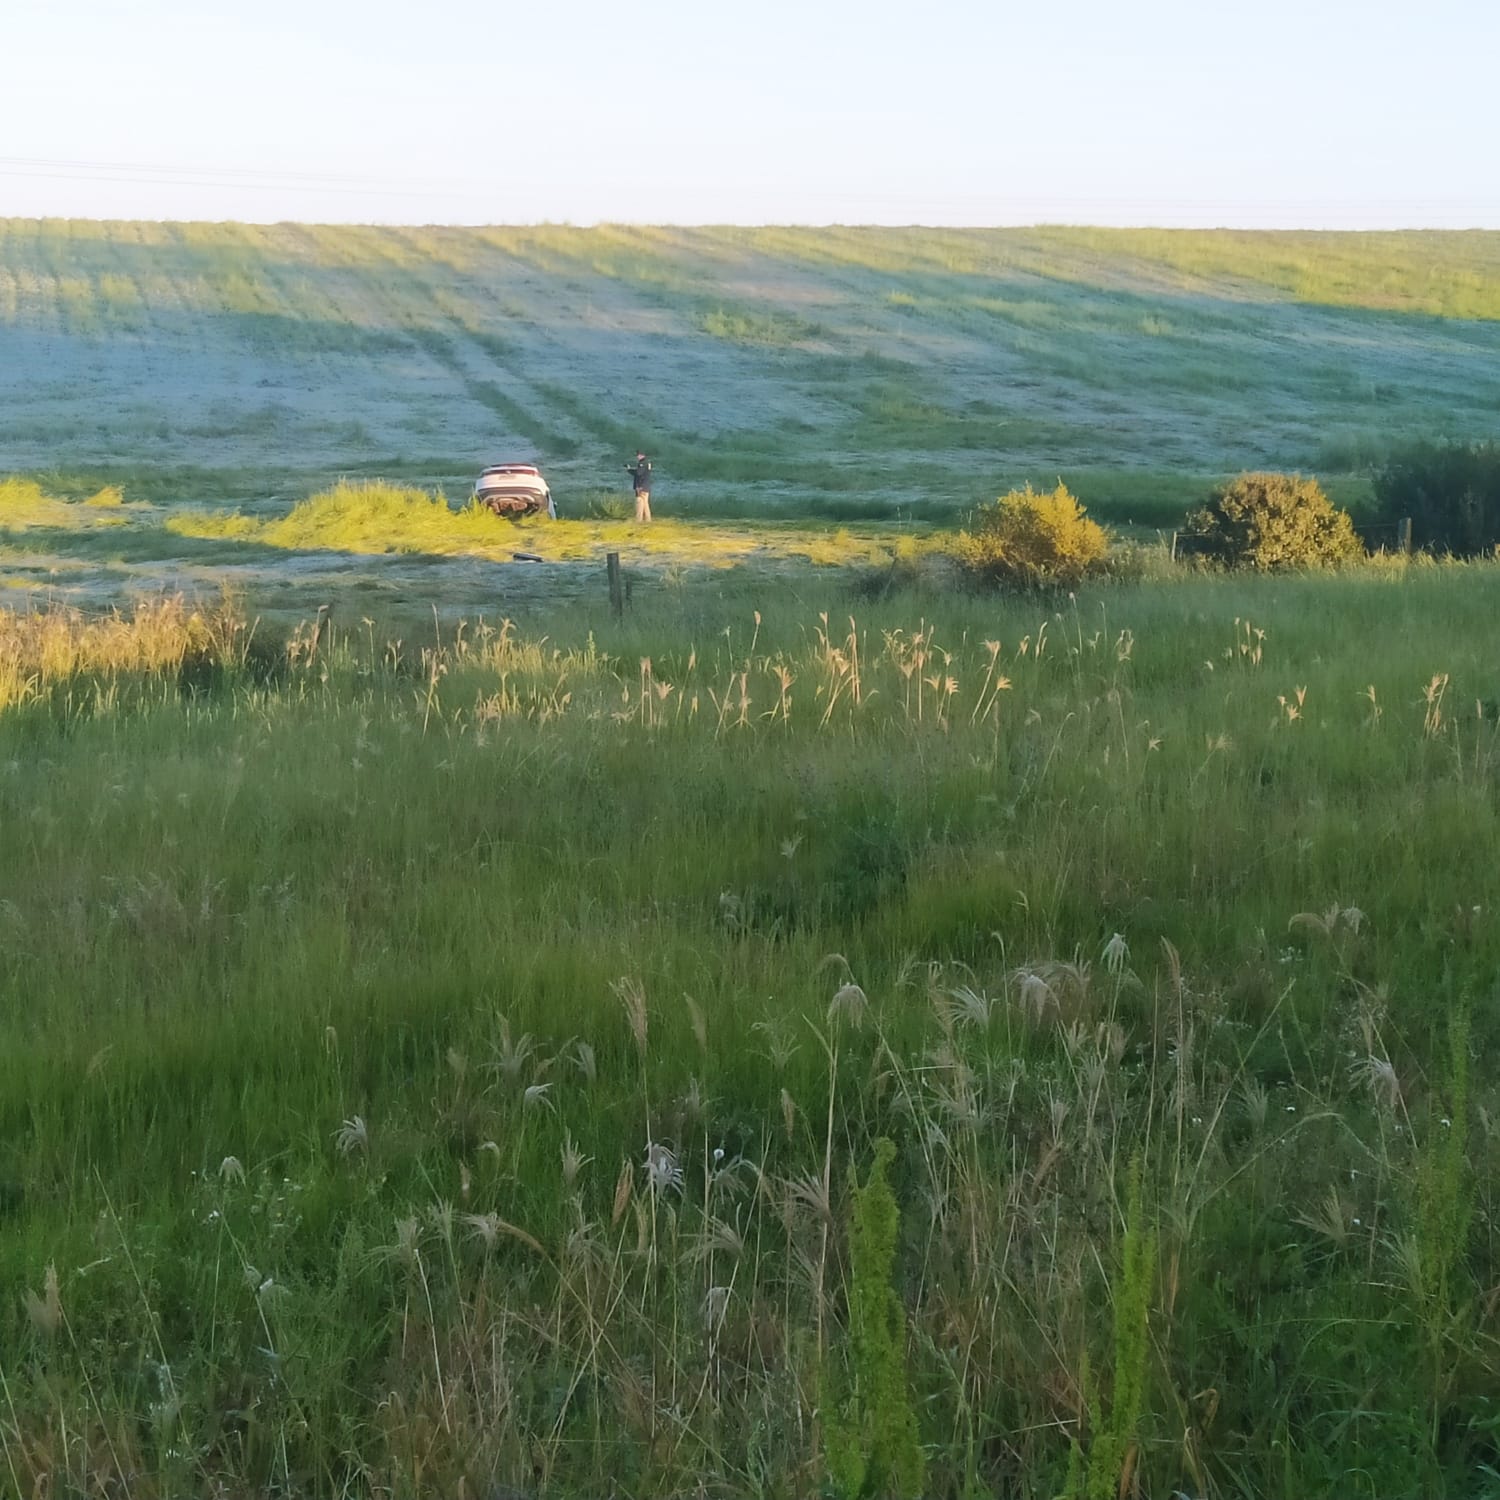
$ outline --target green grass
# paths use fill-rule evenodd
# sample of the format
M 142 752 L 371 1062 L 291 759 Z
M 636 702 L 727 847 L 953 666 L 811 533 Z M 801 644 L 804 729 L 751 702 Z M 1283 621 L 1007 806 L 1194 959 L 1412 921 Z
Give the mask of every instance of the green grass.
M 1164 267 L 1208 283 L 1239 280 L 1292 296 L 1299 302 L 1423 314 L 1434 318 L 1500 320 L 1500 236 L 1484 232 L 1432 234 L 1417 232 L 1318 233 L 1302 232 L 1091 230 L 1045 230 L 1048 247 L 1089 250 L 1109 258 L 1123 256 Z
M 746 345 L 772 347 L 791 347 L 813 340 L 823 331 L 818 325 L 777 313 L 738 311 L 719 306 L 711 311 L 697 315 L 696 324 L 703 332 L 715 338 Z
M 602 600 L 552 608 L 543 628 L 304 626 L 287 642 L 165 609 L 116 623 L 0 615 L 0 934 L 0 1285 L 0 1473 L 19 1494 L 128 1484 L 131 1494 L 480 1494 L 503 1484 L 542 1494 L 817 1494 L 825 1473 L 817 1394 L 847 1363 L 850 1188 L 886 1135 L 900 1223 L 892 1280 L 909 1322 L 903 1367 L 933 1496 L 1058 1495 L 1068 1475 L 1133 1464 L 1143 1493 L 1475 1495 L 1498 1460 L 1491 1416 L 1500 1381 L 1486 1295 L 1500 1277 L 1494 1233 L 1500 772 L 1492 630 L 1500 582 L 1495 566 L 1382 566 L 1331 578 L 1197 579 L 1087 591 L 1062 606 L 923 589 L 860 601 L 841 574 L 736 577 L 646 596 L 617 624 Z
M 1404 436 L 1485 435 L 1500 397 L 1496 236 L 1232 236 L 1074 230 L 410 229 L 32 222 L 0 220 L 0 464 L 0 588 L 0 798 L 0 1492 L 300 1496 L 818 1494 L 855 1471 L 828 1450 L 824 1392 L 917 1433 L 932 1497 L 1136 1493 L 1469 1496 L 1493 1489 L 1500 1376 L 1494 1334 L 1500 752 L 1496 566 L 1382 560 L 1335 577 L 1212 578 L 1169 566 L 1153 538 L 1241 468 L 1302 468 L 1358 514 L 1375 464 Z M 1017 485 L 1064 483 L 1104 522 L 1143 541 L 1114 582 L 1050 600 L 957 592 L 945 553 L 972 508 Z M 886 1254 L 854 1265 L 851 1192 L 885 1137 L 899 1226 L 888 1281 L 905 1314 L 905 1348 L 870 1345 L 857 1308 L 888 1307 Z M 541 459 L 565 519 L 517 525 L 454 503 L 486 460 Z M 617 519 L 624 459 L 642 442 L 658 462 L 657 521 L 646 531 Z M 147 593 L 225 580 L 246 595 L 221 609 Z M 624 555 L 632 606 L 609 613 L 601 556 Z
M 238 501 L 314 493 L 340 474 L 395 477 L 456 490 L 495 457 L 539 458 L 562 501 L 612 482 L 639 443 L 658 459 L 659 502 L 686 514 L 735 486 L 749 509 L 773 489 L 775 506 L 879 501 L 951 515 L 1023 482 L 1091 472 L 1127 476 L 1135 488 L 1256 468 L 1303 469 L 1333 482 L 1361 483 L 1396 443 L 1414 438 L 1487 436 L 1500 395 L 1500 236 L 1479 234 L 1307 235 L 1070 230 L 476 229 L 0 222 L 0 320 L 21 375 L 0 376 L 0 467 L 91 476 L 148 500 L 170 472 L 198 490 L 173 502 Z

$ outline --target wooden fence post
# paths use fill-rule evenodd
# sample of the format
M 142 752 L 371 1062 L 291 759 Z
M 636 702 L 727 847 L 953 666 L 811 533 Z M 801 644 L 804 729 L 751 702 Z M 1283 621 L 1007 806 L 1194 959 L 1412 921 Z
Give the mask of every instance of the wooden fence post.
M 1397 541 L 1398 549 L 1401 553 L 1410 555 L 1412 548 L 1412 520 L 1409 516 L 1399 520 L 1397 524 Z
M 1174 530 L 1171 537 L 1169 560 L 1174 564 L 1177 559 L 1178 531 Z
M 607 571 L 610 602 L 613 613 L 618 618 L 622 615 L 624 602 L 621 580 L 620 557 L 618 552 L 609 552 L 607 556 Z

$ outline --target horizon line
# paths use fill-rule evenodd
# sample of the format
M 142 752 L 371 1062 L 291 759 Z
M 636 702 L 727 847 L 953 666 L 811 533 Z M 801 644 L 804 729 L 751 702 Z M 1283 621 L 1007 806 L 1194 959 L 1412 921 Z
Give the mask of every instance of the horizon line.
M 1077 229 L 1119 232 L 1369 235 L 1379 234 L 1500 235 L 1500 223 L 1438 224 L 1403 220 L 1355 225 L 1299 222 L 1250 223 L 1227 220 L 1190 223 L 1150 220 L 1115 222 L 1094 219 L 1054 218 L 978 221 L 839 219 L 768 219 L 590 218 L 461 219 L 299 218 L 286 216 L 204 217 L 180 215 L 0 214 L 0 223 L 19 224 L 169 225 L 399 229 L 509 230 L 526 229 L 674 229 L 707 231 L 745 229 L 996 232 L 1059 229 Z

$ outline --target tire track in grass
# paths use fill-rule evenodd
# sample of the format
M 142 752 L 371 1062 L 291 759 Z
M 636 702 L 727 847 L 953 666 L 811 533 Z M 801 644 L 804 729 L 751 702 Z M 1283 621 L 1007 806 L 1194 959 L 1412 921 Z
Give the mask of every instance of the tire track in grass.
M 509 347 L 501 337 L 474 329 L 463 301 L 447 288 L 442 295 L 432 286 L 425 252 L 400 231 L 369 229 L 360 234 L 317 235 L 318 248 L 337 260 L 392 328 L 456 382 L 470 401 L 503 420 L 506 440 L 517 438 L 549 457 L 572 458 L 583 449 L 581 437 L 548 420 L 490 376 L 497 367 L 510 376 L 504 360 Z M 512 376 L 513 382 L 529 389 L 524 381 Z
M 537 298 L 539 282 L 546 290 L 554 325 L 564 297 L 575 298 L 573 338 L 557 340 L 557 358 L 534 359 L 534 350 L 486 344 L 486 352 L 545 406 L 586 432 L 601 454 L 633 451 L 643 440 L 678 480 L 744 485 L 781 470 L 794 454 L 800 483 L 849 489 L 850 480 L 807 449 L 809 434 L 834 422 L 805 391 L 789 402 L 784 376 L 793 347 L 734 336 L 740 313 L 760 332 L 756 309 L 715 288 L 710 278 L 741 259 L 736 247 L 687 243 L 682 230 L 614 229 L 572 233 L 566 240 L 533 231 L 477 231 L 493 262 L 481 271 Z M 749 409 L 767 419 L 755 429 L 722 419 L 724 410 L 741 415 Z M 590 352 L 586 340 L 601 337 L 591 315 L 602 310 L 607 346 Z M 779 308 L 764 320 L 774 333 L 794 318 Z M 644 383 L 637 366 L 644 348 L 658 354 Z M 545 313 L 531 319 L 513 312 L 533 327 L 546 327 Z M 715 317 L 732 326 L 715 332 Z
M 472 374 L 461 353 L 461 339 L 480 346 L 480 339 L 490 342 L 489 355 L 500 342 L 491 336 L 445 332 L 434 327 L 412 327 L 407 332 L 430 357 L 450 372 L 459 382 L 472 400 L 503 418 L 514 432 L 542 452 L 565 459 L 576 457 L 583 447 L 580 439 L 555 427 L 505 391 L 494 381 Z

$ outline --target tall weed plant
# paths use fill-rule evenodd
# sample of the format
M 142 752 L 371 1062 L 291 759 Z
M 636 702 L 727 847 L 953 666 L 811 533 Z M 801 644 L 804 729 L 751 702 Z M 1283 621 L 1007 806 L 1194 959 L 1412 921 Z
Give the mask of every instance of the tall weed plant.
M 906 1319 L 904 1307 L 892 1283 L 900 1213 L 885 1175 L 896 1154 L 891 1140 L 878 1139 L 866 1181 L 855 1188 L 850 1229 L 850 1272 L 848 1290 L 848 1350 L 846 1374 L 831 1381 L 824 1416 L 826 1461 L 833 1492 L 844 1500 L 863 1500 L 868 1497 L 914 1500 L 924 1494 L 925 1459 L 919 1442 L 917 1417 L 906 1372 Z

